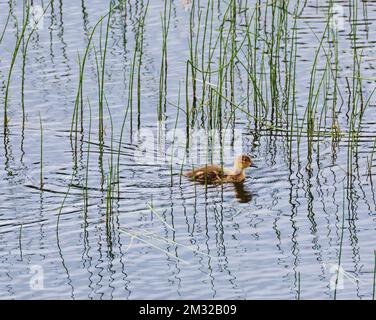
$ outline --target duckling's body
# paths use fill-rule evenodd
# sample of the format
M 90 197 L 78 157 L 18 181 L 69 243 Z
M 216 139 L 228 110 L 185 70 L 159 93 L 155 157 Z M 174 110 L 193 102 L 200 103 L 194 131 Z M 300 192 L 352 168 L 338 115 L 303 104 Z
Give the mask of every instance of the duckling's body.
M 221 167 L 217 165 L 210 165 L 210 166 L 198 168 L 198 169 L 185 173 L 185 176 L 199 182 L 216 183 L 237 182 L 241 182 L 245 180 L 245 175 L 244 170 L 237 172 Z
M 243 182 L 246 177 L 245 173 L 245 169 L 252 166 L 252 162 L 249 156 L 243 155 L 236 158 L 233 169 L 222 168 L 221 166 L 217 165 L 211 165 L 199 168 L 185 173 L 185 176 L 199 182 L 206 183 L 236 183 Z

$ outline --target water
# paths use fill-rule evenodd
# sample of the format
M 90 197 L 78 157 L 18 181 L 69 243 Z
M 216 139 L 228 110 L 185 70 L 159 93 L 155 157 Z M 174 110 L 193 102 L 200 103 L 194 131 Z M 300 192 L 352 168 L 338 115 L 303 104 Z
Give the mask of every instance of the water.
M 150 1 L 146 20 L 141 89 L 141 129 L 155 135 L 156 150 L 150 150 L 148 159 L 136 151 L 143 145 L 143 137 L 137 129 L 137 100 L 134 94 L 133 125 L 126 122 L 120 159 L 120 199 L 114 198 L 110 222 L 106 224 L 107 181 L 111 150 L 117 150 L 121 126 L 128 99 L 128 89 L 137 20 L 145 2 L 128 0 L 126 10 L 115 10 L 111 18 L 105 73 L 105 94 L 113 121 L 113 145 L 111 149 L 111 123 L 106 104 L 103 157 L 98 142 L 98 87 L 94 51 L 90 50 L 85 70 L 83 135 L 78 134 L 77 151 L 71 146 L 70 131 L 79 78 L 78 53 L 82 59 L 93 25 L 108 11 L 109 2 L 95 1 L 53 1 L 44 18 L 43 27 L 35 31 L 30 39 L 26 58 L 24 100 L 26 117 L 23 124 L 21 97 L 22 61 L 20 51 L 12 74 L 8 107 L 9 122 L 5 131 L 1 129 L 0 171 L 0 299 L 297 299 L 334 299 L 335 266 L 340 263 L 342 269 L 335 296 L 340 299 L 372 299 L 375 240 L 375 190 L 367 172 L 375 134 L 374 97 L 371 101 L 362 121 L 359 151 L 350 189 L 346 173 L 348 138 L 344 138 L 334 147 L 329 138 L 314 139 L 312 170 L 306 170 L 308 143 L 303 137 L 299 150 L 293 145 L 291 161 L 286 140 L 282 132 L 255 131 L 251 120 L 241 112 L 237 112 L 234 128 L 242 131 L 243 152 L 251 154 L 258 168 L 250 170 L 244 185 L 202 186 L 180 177 L 182 158 L 170 160 L 170 153 L 164 150 L 173 146 L 167 135 L 175 128 L 180 87 L 182 108 L 185 109 L 185 78 L 186 62 L 189 57 L 189 1 L 173 1 L 167 47 L 168 52 L 167 105 L 162 121 L 158 122 L 159 80 L 162 51 L 161 13 L 164 9 L 162 0 Z M 319 43 L 313 31 L 320 37 L 325 29 L 327 2 L 307 1 L 298 24 L 297 99 L 299 119 L 302 119 L 308 95 L 310 72 L 314 55 Z M 358 11 L 356 45 L 361 49 L 364 98 L 370 97 L 374 84 L 374 53 L 375 3 L 357 1 Z M 347 129 L 349 118 L 347 100 L 350 92 L 346 80 L 352 82 L 353 42 L 350 30 L 351 12 L 348 1 L 336 1 L 337 8 L 342 10 L 343 20 L 338 32 L 340 65 L 338 86 L 344 101 L 339 112 L 339 126 Z M 11 14 L 0 48 L 0 102 L 4 105 L 8 71 L 18 29 L 22 24 L 22 2 L 0 0 L 0 31 L 4 28 L 10 10 Z M 247 74 L 240 67 L 237 72 L 236 100 L 242 101 L 245 96 Z M 43 124 L 43 191 L 40 190 L 40 116 Z M 215 3 L 214 22 L 217 27 L 224 14 L 224 8 Z M 180 110 L 176 129 L 185 132 L 185 114 Z M 88 211 L 84 210 L 84 191 L 88 163 Z M 185 164 L 184 170 L 204 162 L 202 157 Z M 99 52 L 99 27 L 92 40 Z M 90 120 L 88 99 L 92 108 L 90 144 L 88 134 Z M 226 165 L 232 165 L 232 155 L 225 158 Z M 200 152 L 206 154 L 207 148 L 199 145 Z M 256 2 L 248 0 L 248 7 L 253 8 Z M 319 70 L 326 59 L 320 56 Z M 0 119 L 4 129 L 4 115 L 2 111 Z M 176 149 L 184 151 L 184 143 Z M 201 0 L 204 10 L 207 2 Z

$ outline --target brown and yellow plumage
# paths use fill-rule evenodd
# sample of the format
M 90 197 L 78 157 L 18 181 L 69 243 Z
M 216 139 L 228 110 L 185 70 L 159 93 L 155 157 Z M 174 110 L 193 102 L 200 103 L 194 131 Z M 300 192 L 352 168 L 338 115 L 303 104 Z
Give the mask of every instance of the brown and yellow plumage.
M 234 165 L 234 169 L 227 169 L 222 167 L 218 165 L 210 165 L 193 170 L 185 173 L 184 175 L 192 180 L 204 183 L 236 183 L 241 182 L 245 180 L 245 169 L 253 165 L 250 157 L 246 155 L 236 157 Z

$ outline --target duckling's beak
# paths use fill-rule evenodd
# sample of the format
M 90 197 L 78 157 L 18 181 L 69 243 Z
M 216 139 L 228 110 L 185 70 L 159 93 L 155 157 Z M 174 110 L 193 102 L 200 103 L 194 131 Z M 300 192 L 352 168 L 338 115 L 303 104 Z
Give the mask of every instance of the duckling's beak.
M 253 163 L 251 163 L 250 167 L 257 168 L 257 166 Z

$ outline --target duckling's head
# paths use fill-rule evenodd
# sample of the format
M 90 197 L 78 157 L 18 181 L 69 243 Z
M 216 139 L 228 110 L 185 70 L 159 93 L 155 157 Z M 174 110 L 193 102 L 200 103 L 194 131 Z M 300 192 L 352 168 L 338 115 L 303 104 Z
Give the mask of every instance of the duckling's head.
M 238 169 L 243 170 L 249 167 L 254 166 L 251 159 L 248 155 L 241 155 L 237 157 L 236 156 L 235 163 L 235 168 Z

